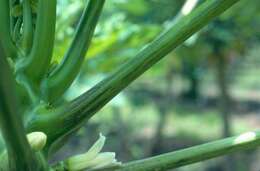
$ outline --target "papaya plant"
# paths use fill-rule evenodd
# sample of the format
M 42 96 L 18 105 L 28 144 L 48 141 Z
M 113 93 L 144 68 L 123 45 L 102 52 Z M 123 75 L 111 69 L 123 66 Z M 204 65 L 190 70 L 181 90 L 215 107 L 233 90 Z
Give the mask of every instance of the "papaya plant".
M 0 170 L 7 171 L 47 171 L 51 170 L 60 171 L 94 170 L 141 171 L 150 171 L 154 170 L 161 171 L 178 167 L 238 151 L 256 147 L 260 144 L 260 132 L 250 132 L 237 136 L 153 157 L 142 160 L 125 163 L 117 162 L 113 152 L 100 152 L 105 142 L 105 137 L 101 135 L 97 142 L 86 152 L 50 165 L 49 161 L 55 152 L 61 148 L 68 139 L 107 103 L 138 77 L 178 46 L 212 20 L 240 0 L 208 0 L 202 3 L 188 15 L 181 18 L 145 47 L 131 59 L 85 93 L 71 101 L 65 102 L 61 98 L 68 89 L 78 74 L 90 44 L 96 26 L 106 0 L 89 0 L 83 12 L 75 33 L 74 38 L 60 63 L 56 64 L 51 62 L 54 46 L 57 0 L 0 0 L 0 108 L 0 123 L 1 129 L 0 150 Z

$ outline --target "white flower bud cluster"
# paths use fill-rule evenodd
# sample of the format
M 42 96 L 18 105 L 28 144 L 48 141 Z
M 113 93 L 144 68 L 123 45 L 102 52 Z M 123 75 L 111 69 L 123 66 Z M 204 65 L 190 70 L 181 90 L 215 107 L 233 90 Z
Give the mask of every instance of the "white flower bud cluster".
M 100 152 L 102 149 L 105 143 L 105 138 L 101 133 L 99 138 L 94 144 L 86 153 L 78 155 L 68 158 L 65 162 L 65 167 L 70 171 L 88 170 L 92 170 L 104 168 L 116 167 L 121 165 L 121 162 L 117 162 L 115 158 L 115 153 L 113 152 Z
M 47 135 L 42 132 L 34 132 L 27 134 L 27 139 L 31 147 L 34 151 L 39 151 L 43 149 L 43 148 L 46 144 L 47 139 Z

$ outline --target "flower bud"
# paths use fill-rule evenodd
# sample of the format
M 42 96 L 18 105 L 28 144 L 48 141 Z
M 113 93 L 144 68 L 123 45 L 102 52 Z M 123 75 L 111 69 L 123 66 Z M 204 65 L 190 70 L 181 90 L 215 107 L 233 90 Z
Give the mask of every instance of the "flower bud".
M 34 151 L 38 151 L 42 150 L 45 145 L 46 145 L 47 138 L 46 134 L 45 134 L 42 132 L 34 132 L 27 134 L 27 138 L 29 143 L 31 147 Z

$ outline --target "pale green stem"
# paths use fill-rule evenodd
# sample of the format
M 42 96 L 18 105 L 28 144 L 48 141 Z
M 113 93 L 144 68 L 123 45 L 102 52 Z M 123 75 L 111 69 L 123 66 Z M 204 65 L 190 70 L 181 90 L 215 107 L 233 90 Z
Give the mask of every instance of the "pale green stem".
M 30 4 L 30 0 L 23 0 L 23 26 L 22 45 L 24 49 L 26 55 L 27 54 L 28 54 L 32 46 L 33 35 L 33 31 L 32 16 L 32 12 Z
M 69 49 L 60 65 L 57 67 L 43 83 L 43 95 L 48 97 L 45 98 L 51 102 L 60 98 L 57 98 L 62 95 L 68 88 L 75 79 L 79 72 L 88 48 L 91 42 L 92 37 L 97 23 L 103 7 L 105 0 L 90 0 L 89 4 L 86 7 L 81 18 L 74 38 Z
M 29 58 L 25 58 L 17 64 L 17 70 L 19 71 L 23 70 L 29 78 L 38 83 L 43 77 L 49 67 L 52 56 L 53 50 L 55 33 L 56 13 L 56 0 L 39 0 L 38 2 L 36 27 L 35 32 L 33 36 L 33 43 L 31 51 L 29 55 Z
M 142 160 L 135 161 L 123 164 L 122 168 L 115 170 L 118 171 L 163 171 L 180 167 L 186 165 L 206 160 L 220 156 L 257 147 L 260 145 L 260 132 L 259 131 L 255 132 L 250 132 L 229 138 L 224 139 L 188 148 L 181 150 L 176 151 L 149 158 Z

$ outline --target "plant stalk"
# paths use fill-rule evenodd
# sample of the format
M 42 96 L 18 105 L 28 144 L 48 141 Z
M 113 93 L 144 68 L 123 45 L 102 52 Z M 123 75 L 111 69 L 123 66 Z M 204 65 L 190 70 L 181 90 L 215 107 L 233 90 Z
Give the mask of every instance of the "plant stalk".
M 159 171 L 163 171 L 180 167 L 186 165 L 206 160 L 216 157 L 236 152 L 249 149 L 258 147 L 260 144 L 260 134 L 259 130 L 254 132 L 249 132 L 236 136 L 216 141 L 208 143 L 201 145 L 199 145 L 185 149 L 160 155 L 142 160 L 135 161 L 123 164 L 122 168 L 115 170 L 118 171 L 155 171 L 153 170 Z
M 25 131 L 23 126 L 16 95 L 15 93 L 14 82 L 13 77 L 4 53 L 0 43 L 0 103 L 0 125 L 1 131 L 7 147 L 9 165 L 7 170 L 14 171 L 39 171 L 40 168 L 38 164 L 34 154 L 31 149 L 28 143 L 25 135 Z
M 26 57 L 17 64 L 17 71 L 20 72 L 24 71 L 28 78 L 32 79 L 35 83 L 39 83 L 39 82 L 44 76 L 49 67 L 52 56 L 53 49 L 54 45 L 55 30 L 56 16 L 56 4 L 57 4 L 56 0 L 39 0 L 38 4 L 37 13 L 37 18 L 35 32 L 33 36 L 33 43 L 31 51 L 28 57 Z
M 29 53 L 32 46 L 33 36 L 33 30 L 32 15 L 32 11 L 30 3 L 30 0 L 24 0 L 23 3 L 23 33 L 22 38 L 23 47 L 26 55 L 27 54 Z
M 94 32 L 96 26 L 104 4 L 105 0 L 90 0 L 83 13 L 81 18 L 74 38 L 69 49 L 60 65 L 57 67 L 43 83 L 43 94 L 49 102 L 52 102 L 64 93 L 72 83 L 78 74 L 83 63 L 86 52 L 91 42 Z

